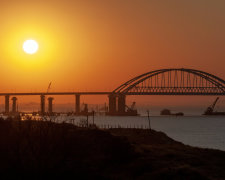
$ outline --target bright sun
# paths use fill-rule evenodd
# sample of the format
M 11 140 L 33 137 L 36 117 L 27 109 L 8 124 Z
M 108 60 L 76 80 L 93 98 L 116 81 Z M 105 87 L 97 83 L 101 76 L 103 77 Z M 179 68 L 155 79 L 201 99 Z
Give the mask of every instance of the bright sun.
M 23 45 L 23 50 L 28 54 L 33 54 L 37 52 L 39 47 L 38 43 L 34 40 L 26 40 Z

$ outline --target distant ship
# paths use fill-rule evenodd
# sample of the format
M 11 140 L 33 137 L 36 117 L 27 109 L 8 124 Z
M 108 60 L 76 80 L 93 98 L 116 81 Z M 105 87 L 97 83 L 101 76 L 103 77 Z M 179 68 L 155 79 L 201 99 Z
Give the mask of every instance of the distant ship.
M 204 115 L 225 115 L 225 112 L 220 112 L 214 111 L 215 106 L 219 99 L 219 97 L 217 97 L 213 104 L 207 108 L 203 114 Z
M 163 109 L 160 113 L 160 115 L 171 115 L 178 116 L 182 116 L 185 114 L 182 112 L 174 113 L 170 113 L 172 112 L 168 109 Z

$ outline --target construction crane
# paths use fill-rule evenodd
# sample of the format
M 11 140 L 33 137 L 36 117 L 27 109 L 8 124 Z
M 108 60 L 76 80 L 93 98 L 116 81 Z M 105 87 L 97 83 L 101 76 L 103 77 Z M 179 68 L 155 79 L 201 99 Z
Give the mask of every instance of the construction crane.
M 219 99 L 219 97 L 217 97 L 213 104 L 207 108 L 205 112 L 204 111 L 204 115 L 214 115 L 214 110 L 215 106 Z
M 126 105 L 127 111 L 128 112 L 137 112 L 135 109 L 136 102 L 133 102 L 131 106 L 132 107 L 130 107 Z
M 47 93 L 48 93 L 51 87 L 52 82 L 50 82 L 47 89 Z
M 127 109 L 126 115 L 137 116 L 138 114 L 136 109 L 135 111 L 135 108 L 136 102 L 133 102 L 131 106 L 132 107 L 127 107 L 129 106 L 125 105 Z

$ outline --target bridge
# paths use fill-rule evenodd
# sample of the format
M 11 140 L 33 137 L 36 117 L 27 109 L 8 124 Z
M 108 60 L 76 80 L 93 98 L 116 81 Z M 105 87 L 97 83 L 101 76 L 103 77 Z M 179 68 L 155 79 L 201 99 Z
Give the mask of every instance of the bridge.
M 179 68 L 173 69 L 162 69 L 148 72 L 133 78 L 126 82 L 121 85 L 111 92 L 49 92 L 27 93 L 0 93 L 0 96 L 5 96 L 5 113 L 9 113 L 9 102 L 10 96 L 14 96 L 12 100 L 13 102 L 12 108 L 12 112 L 16 113 L 16 107 L 17 99 L 15 96 L 19 96 L 38 95 L 41 97 L 41 113 L 44 114 L 45 112 L 45 96 L 56 95 L 75 95 L 75 110 L 76 114 L 80 114 L 80 95 L 108 95 L 109 99 L 109 114 L 125 114 L 126 100 L 126 96 L 131 95 L 202 95 L 218 95 L 222 96 L 225 95 L 225 81 L 222 79 L 212 74 L 203 71 L 191 69 Z M 49 97 L 48 111 L 52 114 L 52 106 L 53 98 Z

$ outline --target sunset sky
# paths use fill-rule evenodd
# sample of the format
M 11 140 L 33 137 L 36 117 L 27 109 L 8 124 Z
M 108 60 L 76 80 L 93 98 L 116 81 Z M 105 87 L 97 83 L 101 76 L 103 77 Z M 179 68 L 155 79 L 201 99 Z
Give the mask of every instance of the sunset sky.
M 0 92 L 15 92 L 46 91 L 48 84 L 52 81 L 52 91 L 111 91 L 124 82 L 137 75 L 156 69 L 180 67 L 199 69 L 217 75 L 225 80 L 225 0 L 219 0 L 139 0 L 57 0 L 53 1 L 45 0 L 0 0 L 0 65 L 1 85 Z M 28 39 L 34 39 L 40 44 L 37 54 L 29 55 L 22 50 L 23 42 Z

